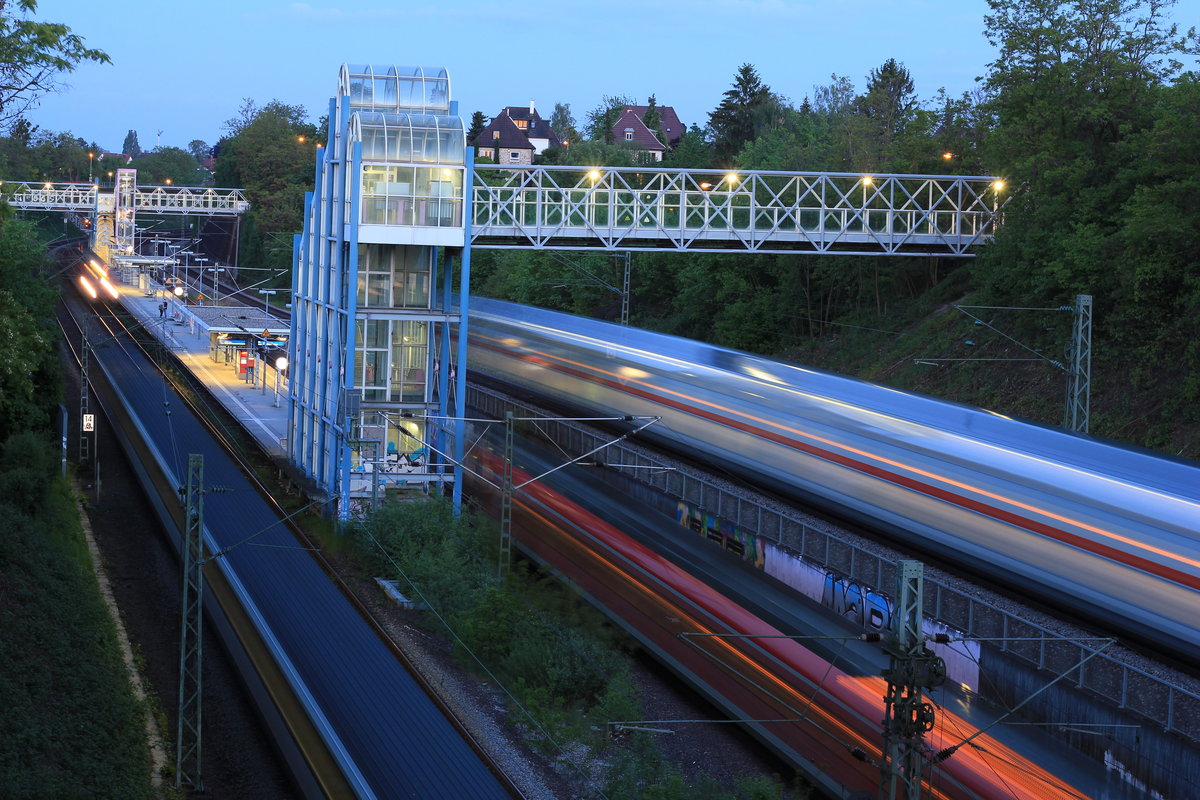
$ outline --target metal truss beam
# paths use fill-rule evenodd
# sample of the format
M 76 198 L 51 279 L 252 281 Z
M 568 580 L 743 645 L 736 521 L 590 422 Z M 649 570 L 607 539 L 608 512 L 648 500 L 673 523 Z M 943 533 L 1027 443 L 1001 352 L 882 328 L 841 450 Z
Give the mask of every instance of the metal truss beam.
M 642 167 L 603 168 L 476 165 L 472 189 L 472 247 L 498 249 L 792 252 L 870 255 L 929 255 L 971 257 L 972 248 L 992 238 L 1009 195 L 1002 181 L 993 177 L 752 171 L 679 170 Z
M 239 215 L 248 209 L 249 203 L 240 189 L 161 186 L 134 187 L 128 199 L 135 211 L 164 215 Z M 73 212 L 90 215 L 112 195 L 91 184 L 18 182 L 3 181 L 0 185 L 12 207 L 24 210 Z

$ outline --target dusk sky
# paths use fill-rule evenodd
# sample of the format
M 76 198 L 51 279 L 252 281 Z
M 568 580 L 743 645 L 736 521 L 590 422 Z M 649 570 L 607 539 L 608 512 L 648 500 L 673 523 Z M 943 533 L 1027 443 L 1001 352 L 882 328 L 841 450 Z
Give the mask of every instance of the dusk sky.
M 65 24 L 112 58 L 112 65 L 85 64 L 62 79 L 68 86 L 27 115 L 44 130 L 69 132 L 108 151 L 119 149 L 129 129 L 137 130 L 140 147 L 185 146 L 195 138 L 214 144 L 248 97 L 261 106 L 273 100 L 305 107 L 314 123 L 326 112 L 341 63 L 445 66 L 464 119 L 477 109 L 490 116 L 506 105 L 526 105 L 532 99 L 547 118 L 557 102 L 569 103 L 579 125 L 605 95 L 627 95 L 643 103 L 652 92 L 660 105 L 673 105 L 685 124 L 704 124 L 742 63 L 753 63 L 766 84 L 796 104 L 834 74 L 849 77 L 860 91 L 870 71 L 892 57 L 910 69 L 918 96 L 928 102 L 941 87 L 955 97 L 973 89 L 995 54 L 983 36 L 987 0 L 623 0 L 502 3 L 478 0 L 363 2 L 360 10 L 345 0 L 212 0 L 204 4 L 138 0 L 39 0 L 37 19 Z M 1200 22 L 1200 0 L 1182 0 L 1171 13 L 1183 28 Z

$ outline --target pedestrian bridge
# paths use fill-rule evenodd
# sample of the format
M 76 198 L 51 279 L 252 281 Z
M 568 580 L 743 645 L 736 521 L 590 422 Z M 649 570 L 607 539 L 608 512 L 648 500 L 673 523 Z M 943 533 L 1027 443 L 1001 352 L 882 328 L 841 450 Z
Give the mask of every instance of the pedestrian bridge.
M 972 248 L 989 240 L 994 234 L 1009 194 L 999 178 L 933 175 L 693 170 L 644 167 L 478 166 L 474 169 L 470 235 L 473 247 L 493 249 L 798 252 L 858 255 L 973 256 Z
M 101 190 L 97 185 L 90 183 L 6 182 L 0 183 L 0 190 L 12 207 L 24 210 L 41 211 L 58 211 L 83 215 L 114 213 L 118 192 L 111 188 Z M 164 186 L 135 186 L 129 194 L 135 212 L 182 215 L 197 214 L 238 216 L 250 206 L 240 189 Z

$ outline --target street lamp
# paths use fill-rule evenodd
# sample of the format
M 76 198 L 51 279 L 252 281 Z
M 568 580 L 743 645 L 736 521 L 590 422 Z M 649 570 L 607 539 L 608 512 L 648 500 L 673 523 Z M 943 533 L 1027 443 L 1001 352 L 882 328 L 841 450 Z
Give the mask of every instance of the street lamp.
M 287 369 L 288 365 L 288 360 L 286 356 L 279 356 L 275 361 L 274 365 L 276 370 L 275 383 L 275 388 L 274 407 L 280 407 L 279 397 L 280 393 L 280 376 L 282 371 Z
M 270 316 L 269 305 L 270 296 L 276 293 L 279 290 L 271 289 L 259 289 L 257 293 L 264 295 L 264 307 L 265 313 Z
M 88 152 L 89 164 L 89 183 L 93 183 L 93 160 L 95 156 L 95 152 Z

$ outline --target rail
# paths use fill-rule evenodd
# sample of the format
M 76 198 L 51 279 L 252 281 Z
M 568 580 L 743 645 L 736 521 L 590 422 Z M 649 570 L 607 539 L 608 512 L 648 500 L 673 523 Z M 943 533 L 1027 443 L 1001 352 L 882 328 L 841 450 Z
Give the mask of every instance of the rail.
M 1028 619 L 926 575 L 924 586 L 924 615 L 964 633 L 967 638 L 996 639 L 987 645 L 1036 669 L 1066 673 L 1077 688 L 1088 690 L 1120 710 L 1132 712 L 1163 728 L 1200 743 L 1200 696 L 1104 652 L 1078 667 L 1095 648 L 1067 638 Z M 728 490 L 699 474 L 667 467 L 665 462 L 639 448 L 618 444 L 610 446 L 610 467 L 663 493 L 698 507 L 866 587 L 884 589 L 895 585 L 895 562 L 868 550 L 828 529 L 821 528 Z M 584 453 L 612 439 L 574 424 L 547 419 L 538 426 L 570 453 Z M 506 410 L 534 411 L 476 385 L 469 387 L 469 406 L 501 419 Z

